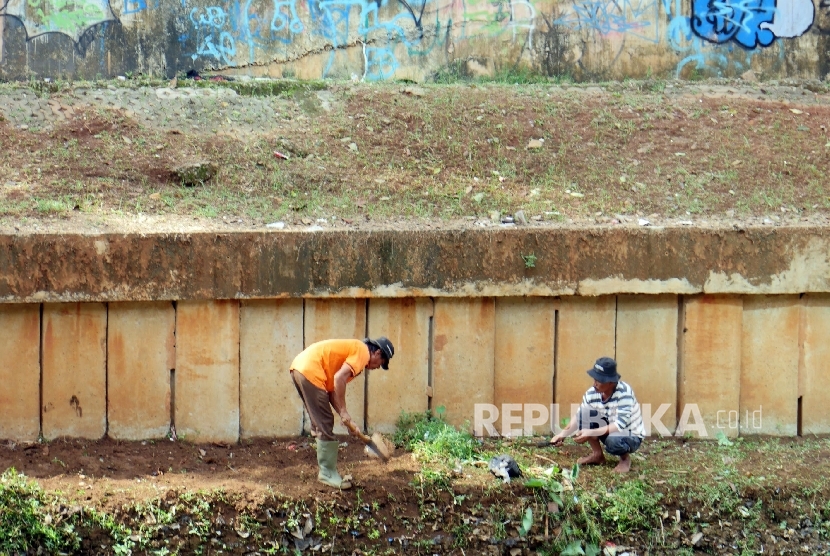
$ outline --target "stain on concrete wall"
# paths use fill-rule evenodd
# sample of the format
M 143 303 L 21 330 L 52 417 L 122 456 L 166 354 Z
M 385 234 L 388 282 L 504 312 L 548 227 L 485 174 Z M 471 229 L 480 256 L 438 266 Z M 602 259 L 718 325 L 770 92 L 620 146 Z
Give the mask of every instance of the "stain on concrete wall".
M 741 374 L 743 298 L 736 296 L 717 296 L 705 295 L 687 298 L 683 305 L 683 326 L 679 345 L 682 355 L 679 372 L 678 387 L 679 406 L 684 407 L 696 404 L 705 427 L 723 429 L 725 436 L 737 436 L 739 432 Z M 680 409 L 677 416 L 682 416 Z
M 495 392 L 494 378 L 495 372 L 495 303 L 491 297 L 460 299 L 437 299 L 434 310 L 433 373 L 433 406 L 444 408 L 446 420 L 456 426 L 463 426 L 466 421 L 472 421 L 476 404 L 493 404 Z
M 830 360 L 830 322 L 830 295 L 802 295 L 799 347 L 799 380 L 800 418 L 801 434 L 816 434 L 830 431 L 830 413 L 827 409 L 830 405 L 830 392 L 823 386 Z
M 101 438 L 106 433 L 107 419 L 107 395 L 106 382 L 107 306 L 99 303 L 67 303 L 63 304 L 44 304 L 41 316 L 41 424 L 43 437 L 50 439 L 68 437 L 94 439 Z
M 523 416 L 527 408 L 528 419 L 517 428 L 542 434 L 550 430 L 549 425 L 545 423 L 533 426 L 531 414 L 534 409 L 530 404 L 537 404 L 539 413 L 549 414 L 549 408 L 553 401 L 556 349 L 556 316 L 559 304 L 557 298 L 540 298 L 523 297 L 519 298 L 497 298 L 495 307 L 494 372 L 494 404 L 501 409 L 506 404 L 520 404 L 520 412 Z M 502 435 L 513 427 L 505 426 L 504 411 L 502 417 L 495 427 Z
M 798 373 L 792 371 L 799 368 L 799 326 L 801 302 L 797 296 L 752 296 L 744 300 L 743 308 L 740 400 L 741 432 L 787 436 L 796 434 L 798 418 Z
M 210 69 L 276 77 L 383 79 L 428 79 L 441 70 L 477 75 L 522 65 L 548 75 L 570 75 L 579 79 L 701 73 L 713 75 L 739 75 L 751 67 L 773 76 L 821 77 L 829 54 L 818 45 L 823 44 L 825 8 L 811 0 L 607 0 L 467 0 L 239 0 L 0 0 L 0 77 L 18 79 L 30 77 L 107 77 L 135 72 L 169 77 L 181 72 Z

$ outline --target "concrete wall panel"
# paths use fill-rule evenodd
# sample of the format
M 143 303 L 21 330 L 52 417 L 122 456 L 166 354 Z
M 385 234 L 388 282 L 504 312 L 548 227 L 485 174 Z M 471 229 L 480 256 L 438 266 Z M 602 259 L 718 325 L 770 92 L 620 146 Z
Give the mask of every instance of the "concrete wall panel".
M 670 404 L 659 420 L 671 434 L 676 429 L 677 374 L 677 340 L 678 306 L 677 296 L 669 295 L 650 296 L 640 295 L 620 295 L 617 300 L 616 347 L 618 370 L 624 380 L 632 386 L 640 404 L 650 404 L 651 414 L 657 416 L 662 404 Z M 660 432 L 652 428 L 651 434 L 656 436 Z
M 303 348 L 303 300 L 299 299 L 243 301 L 241 308 L 240 341 L 240 414 L 241 434 L 243 438 L 298 435 L 302 430 L 303 406 L 289 373 L 290 362 Z
M 40 431 L 40 304 L 23 305 L 9 304 L 0 306 L 0 329 L 4 330 L 0 338 L 0 352 L 3 356 L 0 366 L 0 438 L 18 441 L 36 441 Z
M 174 409 L 176 429 L 180 437 L 199 442 L 237 442 L 239 435 L 239 301 L 189 301 L 179 303 L 177 307 L 176 324 L 176 365 Z
M 396 350 L 388 371 L 378 369 L 367 372 L 367 425 L 370 430 L 388 433 L 394 432 L 397 420 L 402 412 L 414 413 L 426 411 L 428 407 L 429 331 L 433 308 L 433 300 L 422 298 L 409 298 L 397 300 L 369 300 L 369 337 L 387 336 Z
M 432 408 L 445 407 L 447 421 L 459 427 L 467 421 L 473 424 L 475 404 L 480 403 L 492 404 L 494 400 L 494 377 L 495 303 L 493 298 L 454 299 L 440 298 L 435 301 L 433 356 L 433 385 L 434 393 Z
M 713 436 L 718 432 L 718 422 L 727 436 L 738 436 L 737 418 L 740 406 L 743 300 L 739 297 L 706 295 L 684 299 L 684 335 L 682 339 L 682 348 L 679 390 L 680 418 L 687 411 L 697 407 L 708 435 Z M 690 413 L 686 424 L 697 424 L 694 413 Z M 680 423 L 678 432 L 692 431 Z
M 755 434 L 794 435 L 797 429 L 800 303 L 798 296 L 751 296 L 744 299 L 743 310 L 742 362 L 740 394 L 740 434 Z
M 366 299 L 306 299 L 305 304 L 305 317 L 304 334 L 306 347 L 318 341 L 337 338 L 354 339 L 364 339 L 366 332 Z M 365 372 L 349 382 L 346 393 L 346 406 L 353 420 L 359 427 L 363 428 L 365 424 L 365 380 L 366 376 Z M 334 430 L 335 434 L 348 434 L 347 429 L 340 424 L 339 419 L 335 413 L 335 423 Z
M 67 303 L 63 304 L 45 304 L 43 309 L 42 370 L 42 423 L 43 435 L 48 439 L 65 436 L 78 438 L 97 439 L 103 437 L 106 432 L 106 349 L 107 307 L 102 303 Z
M 830 391 L 826 387 L 826 379 L 830 372 L 830 296 L 826 295 L 807 294 L 802 299 L 800 336 L 799 393 L 802 398 L 802 434 L 830 434 Z
M 494 402 L 501 412 L 503 404 L 542 404 L 548 412 L 553 400 L 555 326 L 557 301 L 552 298 L 497 298 L 495 302 L 495 353 Z M 545 433 L 550 431 L 551 422 L 533 427 L 535 433 Z M 495 428 L 505 435 L 500 417 Z M 510 426 L 517 429 L 522 427 Z
M 586 370 L 592 367 L 597 358 L 605 356 L 615 357 L 615 340 L 616 296 L 591 297 L 562 298 L 559 311 L 557 361 L 555 383 L 555 401 L 559 407 L 559 419 L 570 417 L 572 405 L 580 403 L 585 392 L 592 386 L 593 382 Z
M 171 379 L 170 372 L 175 366 L 175 311 L 171 302 L 138 302 L 134 303 L 113 303 L 109 305 L 108 339 L 107 344 L 108 433 L 112 438 L 130 440 L 164 437 L 169 431 L 171 418 Z

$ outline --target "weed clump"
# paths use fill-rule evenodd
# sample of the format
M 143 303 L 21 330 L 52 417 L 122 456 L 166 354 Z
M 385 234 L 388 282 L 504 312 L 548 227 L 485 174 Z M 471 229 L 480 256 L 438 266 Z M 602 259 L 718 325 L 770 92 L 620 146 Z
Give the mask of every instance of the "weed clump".
M 434 416 L 430 411 L 419 413 L 402 413 L 398 420 L 394 441 L 396 445 L 414 453 L 418 456 L 428 461 L 453 459 L 460 460 L 471 460 L 477 452 L 478 444 L 474 437 L 467 431 L 457 429 L 445 421 L 443 414 L 443 408 L 439 408 Z
M 654 492 L 649 485 L 640 480 L 631 480 L 620 485 L 607 495 L 607 506 L 603 507 L 601 513 L 604 520 L 615 523 L 617 534 L 624 534 L 634 530 L 651 530 L 657 522 L 660 511 L 659 500 L 662 496 Z
M 44 551 L 50 554 L 77 550 L 80 546 L 80 540 L 71 524 L 62 524 L 47 511 L 49 505 L 46 494 L 34 481 L 28 481 L 25 476 L 11 468 L 0 475 L 0 554 L 13 554 Z

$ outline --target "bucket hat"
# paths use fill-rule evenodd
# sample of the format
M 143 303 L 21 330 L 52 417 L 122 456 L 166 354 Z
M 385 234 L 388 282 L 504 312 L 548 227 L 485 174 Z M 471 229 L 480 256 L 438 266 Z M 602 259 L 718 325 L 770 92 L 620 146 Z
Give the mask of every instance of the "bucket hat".
M 615 382 L 619 382 L 620 376 L 617 371 L 617 366 L 614 359 L 607 357 L 602 357 L 597 359 L 593 367 L 586 371 L 589 375 L 600 383 Z

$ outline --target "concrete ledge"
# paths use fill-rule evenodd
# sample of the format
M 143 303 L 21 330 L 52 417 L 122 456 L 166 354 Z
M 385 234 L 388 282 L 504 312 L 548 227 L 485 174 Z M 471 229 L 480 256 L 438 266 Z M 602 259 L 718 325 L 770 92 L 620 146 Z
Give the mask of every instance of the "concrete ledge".
M 778 294 L 830 292 L 830 240 L 827 229 L 811 227 L 736 229 L 656 228 L 528 229 L 415 231 L 260 232 L 123 235 L 33 235 L 0 237 L 0 302 L 195 300 L 291 297 L 474 297 L 576 295 L 595 296 L 620 293 L 675 294 Z M 535 255 L 535 264 L 528 268 L 522 255 Z

